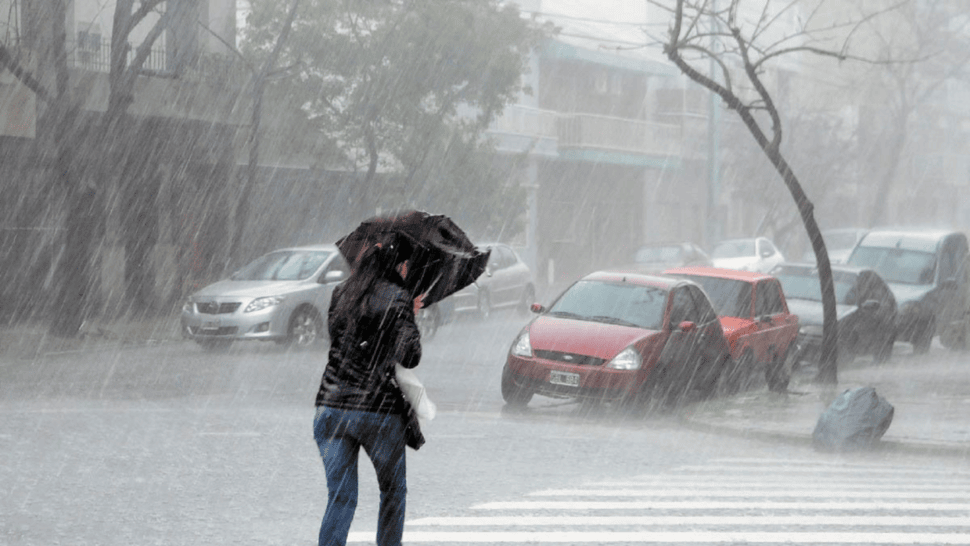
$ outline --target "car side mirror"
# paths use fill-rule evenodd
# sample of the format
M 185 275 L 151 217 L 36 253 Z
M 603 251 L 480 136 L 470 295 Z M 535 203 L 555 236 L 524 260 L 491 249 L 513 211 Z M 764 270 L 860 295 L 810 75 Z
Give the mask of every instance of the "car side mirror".
M 682 331 L 686 333 L 693 332 L 696 328 L 696 323 L 691 321 L 683 321 L 679 323 L 678 328 Z
M 881 306 L 880 302 L 877 300 L 868 300 L 863 302 L 860 308 L 863 312 L 872 313 L 878 311 Z
M 546 311 L 545 307 L 539 303 L 531 303 L 530 308 L 531 312 L 538 314 L 542 314 Z
M 771 250 L 769 249 L 765 249 L 761 251 L 761 257 L 763 258 L 767 258 L 773 255 L 775 253 Z
M 341 270 L 333 270 L 325 273 L 322 283 L 325 284 L 334 283 L 342 281 L 346 278 L 346 273 Z

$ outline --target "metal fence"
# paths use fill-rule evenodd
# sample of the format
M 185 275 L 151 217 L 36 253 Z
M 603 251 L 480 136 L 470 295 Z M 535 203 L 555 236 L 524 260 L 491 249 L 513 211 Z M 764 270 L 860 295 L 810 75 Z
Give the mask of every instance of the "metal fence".
M 111 40 L 98 34 L 79 32 L 77 41 L 69 44 L 69 63 L 75 68 L 106 73 L 110 71 L 110 62 Z M 169 71 L 168 56 L 165 47 L 154 47 L 151 51 L 142 68 L 146 70 L 162 73 Z M 136 55 L 135 47 L 129 47 L 127 54 L 127 60 L 130 64 Z

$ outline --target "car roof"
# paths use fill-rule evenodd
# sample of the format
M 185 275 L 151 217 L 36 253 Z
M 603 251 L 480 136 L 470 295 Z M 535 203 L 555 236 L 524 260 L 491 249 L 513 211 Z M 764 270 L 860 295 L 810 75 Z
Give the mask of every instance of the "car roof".
M 906 249 L 933 252 L 944 238 L 951 235 L 964 235 L 960 232 L 955 230 L 935 229 L 914 229 L 910 230 L 896 229 L 882 229 L 870 231 L 860 242 L 858 246 L 883 247 L 894 247 Z
M 856 274 L 861 274 L 862 272 L 869 271 L 875 273 L 875 270 L 869 267 L 862 267 L 840 264 L 831 264 L 831 270 L 834 272 L 842 272 Z M 794 269 L 807 270 L 815 272 L 818 268 L 817 264 L 812 263 L 794 262 L 784 262 L 775 267 L 775 269 Z
M 774 279 L 773 275 L 751 271 L 744 271 L 731 269 L 699 266 L 672 268 L 664 271 L 663 274 L 668 275 L 693 275 L 722 278 L 750 282 L 756 282 L 767 279 Z
M 296 246 L 288 247 L 278 248 L 269 252 L 286 251 L 293 251 L 297 250 L 302 251 L 324 251 L 337 252 L 338 250 L 336 244 L 316 244 L 312 245 Z
M 674 247 L 680 247 L 689 245 L 700 246 L 696 244 L 689 241 L 667 241 L 665 242 L 655 242 L 641 244 L 636 248 L 640 249 L 655 248 Z
M 639 273 L 626 270 L 617 269 L 613 270 L 603 270 L 594 272 L 585 276 L 580 280 L 589 280 L 609 282 L 629 282 L 635 284 L 660 288 L 668 290 L 679 284 L 686 284 L 690 282 L 683 279 L 668 276 Z

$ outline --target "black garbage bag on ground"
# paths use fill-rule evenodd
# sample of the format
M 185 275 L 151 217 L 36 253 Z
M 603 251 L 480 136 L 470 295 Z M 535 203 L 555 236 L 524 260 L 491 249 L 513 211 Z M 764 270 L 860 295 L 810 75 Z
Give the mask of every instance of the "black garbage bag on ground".
M 850 451 L 870 448 L 879 441 L 891 424 L 895 408 L 882 397 L 878 395 L 873 387 L 860 387 L 846 390 L 830 404 L 820 417 L 812 434 L 813 448 L 822 451 Z

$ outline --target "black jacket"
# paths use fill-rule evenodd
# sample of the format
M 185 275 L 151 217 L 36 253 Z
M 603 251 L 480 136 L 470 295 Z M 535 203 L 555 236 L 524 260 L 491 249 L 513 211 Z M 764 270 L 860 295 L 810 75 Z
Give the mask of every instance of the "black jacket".
M 331 342 L 327 364 L 316 399 L 316 405 L 342 409 L 361 410 L 380 413 L 403 413 L 400 392 L 390 381 L 394 377 L 395 363 L 409 369 L 417 366 L 421 357 L 420 335 L 416 323 L 412 299 L 404 288 L 389 280 L 379 279 L 364 298 L 359 312 L 340 312 L 343 285 L 334 290 L 328 317 L 328 329 Z

